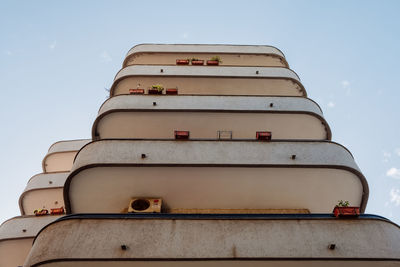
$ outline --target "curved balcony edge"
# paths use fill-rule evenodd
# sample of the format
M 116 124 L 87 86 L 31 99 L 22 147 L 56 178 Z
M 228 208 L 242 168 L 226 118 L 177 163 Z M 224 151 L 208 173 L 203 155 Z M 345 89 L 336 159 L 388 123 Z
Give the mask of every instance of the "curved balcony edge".
M 353 219 L 339 219 L 330 214 L 306 214 L 298 215 L 254 214 L 250 215 L 226 214 L 173 214 L 75 214 L 66 216 L 42 228 L 33 241 L 33 248 L 25 266 L 37 266 L 41 264 L 59 261 L 78 261 L 82 260 L 105 261 L 136 261 L 140 260 L 155 261 L 164 260 L 168 261 L 185 260 L 191 261 L 206 260 L 313 260 L 400 261 L 400 226 L 380 216 L 365 214 Z M 91 249 L 90 242 L 100 243 L 107 242 L 107 248 L 100 251 Z M 85 239 L 77 243 L 73 241 L 80 236 L 80 232 L 85 232 Z M 125 249 L 122 259 L 118 247 L 121 251 L 122 244 L 134 250 Z M 67 227 L 71 234 L 67 239 L 57 237 L 66 233 Z M 290 230 L 292 234 L 286 238 L 281 234 Z M 327 248 L 332 243 L 336 245 L 337 250 Z M 159 246 L 156 246 L 151 241 L 157 238 Z M 195 235 L 197 242 L 190 241 Z M 110 239 L 110 234 L 119 238 Z M 368 242 L 369 238 L 373 238 L 375 242 Z M 96 223 L 97 227 L 93 228 L 91 223 Z M 232 246 L 236 248 L 232 255 Z M 264 242 L 271 239 L 275 242 Z M 48 249 L 48 253 L 41 252 Z M 105 230 L 108 234 L 104 235 Z
M 320 107 L 317 103 L 310 99 L 301 97 L 276 97 L 232 96 L 190 96 L 186 95 L 180 96 L 170 96 L 163 98 L 156 97 L 149 95 L 138 96 L 132 95 L 118 95 L 107 99 L 101 106 L 97 116 L 92 126 L 92 140 L 97 140 L 97 128 L 100 120 L 111 113 L 126 112 L 214 112 L 219 113 L 223 112 L 242 113 L 257 113 L 300 114 L 309 115 L 314 117 L 321 121 L 326 130 L 326 139 L 331 141 L 332 135 L 330 127 L 324 117 Z M 143 100 L 153 103 L 156 101 L 157 105 L 145 104 Z M 266 103 L 270 103 L 273 107 L 266 107 Z M 251 101 L 251 107 L 247 104 Z
M 138 44 L 132 47 L 127 53 L 124 59 L 122 66 L 125 67 L 129 57 L 137 53 L 143 53 L 148 52 L 152 53 L 156 52 L 165 53 L 205 53 L 228 54 L 254 54 L 275 55 L 279 57 L 284 61 L 288 68 L 289 65 L 286 60 L 284 53 L 279 49 L 273 46 L 267 45 L 244 45 L 222 44 L 164 44 L 146 43 Z
M 29 192 L 41 190 L 52 189 L 56 189 L 63 188 L 69 172 L 56 172 L 54 173 L 43 173 L 37 174 L 33 176 L 29 179 L 27 184 L 24 190 L 21 194 L 18 201 L 19 206 L 21 214 L 22 215 L 26 215 L 23 206 L 23 199 Z
M 71 201 L 69 197 L 69 191 L 71 182 L 74 176 L 87 169 L 92 169 L 98 167 L 219 167 L 288 168 L 313 168 L 345 170 L 355 175 L 359 180 L 361 188 L 360 194 L 360 208 L 362 213 L 364 213 L 368 201 L 369 191 L 367 180 L 358 168 L 350 152 L 343 145 L 328 141 L 273 141 L 266 143 L 253 141 L 216 141 L 198 140 L 182 142 L 159 140 L 108 139 L 101 139 L 103 140 L 94 141 L 86 145 L 77 153 L 73 168 L 65 183 L 64 190 L 64 198 L 67 215 L 71 213 Z M 215 158 L 210 157 L 215 150 L 228 156 L 230 147 L 237 150 L 243 145 L 249 146 L 248 151 L 252 151 L 252 154 L 246 154 L 242 148 L 241 152 L 242 158 L 230 162 L 225 160 L 220 162 Z M 140 157 L 140 153 L 135 156 L 132 152 L 126 153 L 120 149 L 132 151 L 132 145 L 139 151 L 147 151 L 144 149 L 152 149 L 151 146 L 155 146 L 159 149 L 155 158 L 149 159 L 145 162 Z M 286 160 L 287 149 L 292 146 L 299 148 L 303 148 L 303 155 L 299 155 L 300 161 L 293 163 L 288 159 Z M 195 144 L 201 145 L 205 145 L 202 149 L 209 152 L 202 155 L 196 154 L 196 160 L 193 161 L 188 158 L 191 155 L 190 150 Z M 104 158 L 105 154 L 114 154 L 109 151 L 114 149 L 119 150 L 119 154 L 126 155 L 121 158 L 116 159 Z M 274 150 L 269 150 L 267 146 L 278 148 L 280 145 L 279 151 L 283 153 L 282 159 L 279 155 L 272 155 Z M 170 153 L 171 149 L 169 146 L 178 146 L 181 151 L 177 156 Z M 256 157 L 261 153 L 264 155 L 269 155 L 267 159 L 260 160 Z M 95 151 L 100 145 L 103 156 Z M 326 154 L 328 158 L 321 159 L 320 153 Z M 305 148 L 304 144 L 308 144 L 309 151 Z M 184 155 L 186 158 L 179 158 L 179 154 Z M 329 154 L 336 155 L 329 159 Z M 164 150 L 169 156 L 163 155 Z M 338 154 L 333 152 L 343 150 Z M 264 149 L 259 147 L 265 144 Z M 332 153 L 327 153 L 328 150 L 332 150 Z M 185 151 L 185 147 L 190 149 Z M 248 162 L 242 160 L 246 158 Z M 318 150 L 315 146 L 319 146 Z M 80 156 L 81 160 L 77 160 Z M 257 159 L 255 163 L 253 159 Z

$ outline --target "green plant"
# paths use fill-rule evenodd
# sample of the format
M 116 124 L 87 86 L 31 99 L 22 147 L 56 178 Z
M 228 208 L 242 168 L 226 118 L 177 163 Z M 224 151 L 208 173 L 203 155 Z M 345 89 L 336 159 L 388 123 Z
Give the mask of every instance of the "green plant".
M 337 205 L 335 206 L 342 207 L 347 207 L 351 204 L 348 203 L 350 202 L 346 200 L 347 201 L 339 200 Z
M 162 92 L 164 89 L 164 87 L 160 84 L 155 84 L 157 85 L 152 85 L 152 89 L 155 89 L 159 91 L 157 92 Z
M 197 58 L 194 58 L 190 59 L 190 61 L 197 61 L 201 60 Z
M 222 63 L 222 61 L 220 57 L 218 56 L 214 56 L 209 60 L 214 61 L 219 61 L 217 62 Z

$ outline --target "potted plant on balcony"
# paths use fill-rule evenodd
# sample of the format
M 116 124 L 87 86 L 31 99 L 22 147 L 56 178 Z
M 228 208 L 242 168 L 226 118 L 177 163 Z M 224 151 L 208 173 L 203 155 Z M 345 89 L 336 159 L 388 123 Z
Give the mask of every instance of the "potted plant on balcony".
M 149 90 L 148 88 L 148 94 L 162 94 L 162 93 L 164 89 L 164 87 L 160 84 L 155 84 L 157 85 L 153 85 Z
M 48 214 L 48 210 L 46 209 L 37 209 L 39 210 L 35 210 L 34 213 L 36 216 L 43 216 Z
M 204 60 L 201 60 L 197 58 L 192 58 L 191 60 L 191 64 L 194 65 L 204 65 Z
M 207 65 L 220 65 L 218 64 L 222 63 L 222 61 L 220 57 L 218 56 L 214 56 L 209 60 L 207 60 Z
M 176 61 L 176 65 L 189 65 L 190 61 L 190 59 L 177 59 Z
M 355 217 L 359 216 L 360 212 L 360 207 L 350 206 L 349 201 L 347 201 L 339 200 L 333 211 L 334 216 L 337 217 Z

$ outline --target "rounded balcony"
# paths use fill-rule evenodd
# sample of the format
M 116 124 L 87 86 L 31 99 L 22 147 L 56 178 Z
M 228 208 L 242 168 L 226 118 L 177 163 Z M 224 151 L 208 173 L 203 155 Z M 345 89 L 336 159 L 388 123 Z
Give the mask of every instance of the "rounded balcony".
M 136 197 L 153 197 L 162 199 L 165 213 L 194 213 L 230 211 L 271 213 L 272 212 L 295 212 L 330 213 L 339 200 L 348 200 L 352 205 L 361 207 L 362 213 L 365 209 L 368 198 L 368 185 L 349 151 L 339 144 L 326 141 L 201 141 L 191 140 L 187 141 L 143 140 L 116 140 L 106 139 L 89 143 L 80 150 L 76 157 L 71 173 L 68 177 L 64 189 L 64 197 L 67 213 L 119 213 L 127 212 L 130 200 Z
M 280 50 L 272 46 L 258 45 L 224 45 L 202 44 L 139 44 L 129 50 L 123 63 L 123 67 L 131 65 L 173 65 L 180 64 L 187 65 L 191 64 L 190 59 L 204 60 L 204 64 L 213 57 L 218 56 L 221 60 L 218 66 L 252 66 L 275 67 L 289 67 L 284 55 Z M 186 62 L 180 60 L 186 60 L 186 59 L 190 60 Z
M 366 215 L 351 219 L 337 219 L 328 214 L 309 215 L 204 215 L 142 215 L 132 214 L 122 215 L 88 214 L 67 216 L 45 227 L 37 236 L 25 267 L 71 267 L 112 266 L 119 267 L 136 266 L 157 267 L 166 266 L 189 267 L 208 266 L 260 267 L 285 266 L 293 267 L 320 266 L 338 267 L 343 266 L 365 266 L 369 267 L 398 266 L 400 262 L 400 227 L 380 216 Z
M 290 69 L 277 67 L 235 67 L 211 68 L 204 66 L 191 67 L 185 66 L 161 66 L 139 65 L 134 65 L 123 68 L 118 72 L 110 89 L 110 97 L 123 94 L 129 94 L 129 89 L 140 89 L 152 94 L 150 90 L 154 85 L 161 85 L 166 88 L 179 88 L 179 94 L 188 95 L 252 95 L 275 96 L 306 96 L 306 91 L 296 73 Z

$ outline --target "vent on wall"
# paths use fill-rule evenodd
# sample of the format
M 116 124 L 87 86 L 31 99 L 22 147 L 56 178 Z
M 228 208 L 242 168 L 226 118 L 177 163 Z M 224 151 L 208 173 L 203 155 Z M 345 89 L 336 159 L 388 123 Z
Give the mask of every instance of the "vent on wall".
M 218 139 L 221 140 L 228 140 L 232 139 L 232 131 L 218 131 Z

